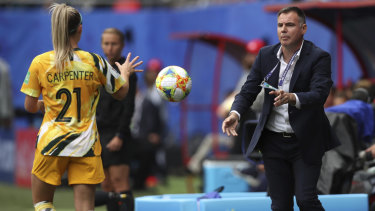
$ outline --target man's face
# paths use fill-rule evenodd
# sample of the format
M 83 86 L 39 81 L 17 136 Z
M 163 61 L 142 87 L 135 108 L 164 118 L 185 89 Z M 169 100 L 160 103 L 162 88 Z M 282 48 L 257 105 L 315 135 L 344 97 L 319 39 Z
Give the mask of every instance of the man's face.
M 102 39 L 101 46 L 103 51 L 108 60 L 112 63 L 118 60 L 121 56 L 122 50 L 124 46 L 124 45 L 121 41 L 119 36 L 117 34 L 113 33 L 105 33 L 102 35 Z
M 297 47 L 303 39 L 303 35 L 305 34 L 307 29 L 307 25 L 306 24 L 302 24 L 299 22 L 299 18 L 296 12 L 290 11 L 292 12 L 286 13 L 282 13 L 278 18 L 277 30 L 280 43 L 285 47 Z

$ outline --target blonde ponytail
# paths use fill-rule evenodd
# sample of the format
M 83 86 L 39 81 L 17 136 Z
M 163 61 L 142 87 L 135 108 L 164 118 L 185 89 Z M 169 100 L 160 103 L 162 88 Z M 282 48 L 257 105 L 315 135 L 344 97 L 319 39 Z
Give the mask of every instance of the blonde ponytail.
M 62 72 L 66 65 L 70 65 L 70 59 L 73 55 L 73 49 L 70 43 L 70 35 L 75 34 L 76 30 L 81 22 L 81 17 L 78 11 L 72 7 L 68 6 L 65 4 L 60 4 L 54 3 L 50 8 L 50 13 L 52 13 L 51 19 L 52 41 L 55 54 L 55 63 L 56 69 L 60 72 Z

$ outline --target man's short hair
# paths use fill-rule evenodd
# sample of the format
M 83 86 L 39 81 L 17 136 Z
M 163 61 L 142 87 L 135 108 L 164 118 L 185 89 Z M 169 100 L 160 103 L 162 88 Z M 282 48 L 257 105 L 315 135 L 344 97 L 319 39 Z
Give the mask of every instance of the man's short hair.
M 306 24 L 306 18 L 305 14 L 300 8 L 293 6 L 289 7 L 285 7 L 280 10 L 277 15 L 278 18 L 281 14 L 286 13 L 292 12 L 296 12 L 300 20 L 301 25 L 302 24 Z
M 351 99 L 352 99 L 360 100 L 367 103 L 370 103 L 370 98 L 369 93 L 366 89 L 362 88 L 358 88 L 353 91 Z

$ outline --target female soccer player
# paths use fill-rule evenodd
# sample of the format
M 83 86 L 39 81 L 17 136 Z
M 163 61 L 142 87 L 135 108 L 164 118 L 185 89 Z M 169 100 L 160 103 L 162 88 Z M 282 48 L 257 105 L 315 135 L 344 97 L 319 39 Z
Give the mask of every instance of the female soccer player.
M 25 109 L 29 112 L 33 113 L 41 111 L 45 114 L 38 134 L 32 173 L 32 194 L 35 211 L 55 210 L 53 206 L 53 199 L 55 187 L 61 184 L 61 178 L 66 170 L 69 184 L 73 187 L 75 206 L 76 211 L 83 211 L 94 210 L 95 186 L 105 180 L 101 158 L 101 147 L 95 119 L 96 108 L 99 98 L 99 91 L 101 86 L 116 99 L 123 99 L 127 94 L 129 87 L 129 74 L 142 71 L 136 69 L 143 61 L 137 62 L 138 58 L 130 59 L 130 52 L 123 64 L 116 63 L 120 73 L 115 70 L 105 59 L 96 54 L 87 52 L 78 48 L 78 43 L 81 37 L 82 29 L 82 17 L 76 9 L 65 4 L 53 4 L 50 9 L 52 15 L 51 19 L 53 50 L 37 56 L 32 62 L 20 91 L 26 94 L 25 101 Z M 41 93 L 44 99 L 38 100 Z

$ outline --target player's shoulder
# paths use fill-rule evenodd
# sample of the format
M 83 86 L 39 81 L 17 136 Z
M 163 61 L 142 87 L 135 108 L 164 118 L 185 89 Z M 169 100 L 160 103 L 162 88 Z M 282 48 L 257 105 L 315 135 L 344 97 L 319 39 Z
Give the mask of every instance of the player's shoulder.
M 83 50 L 79 48 L 75 48 L 77 49 L 74 49 L 74 52 L 82 59 L 88 59 L 93 60 L 96 58 L 94 57 L 98 57 L 99 56 L 95 53 Z
M 44 61 L 46 60 L 50 60 L 54 59 L 54 51 L 47 51 L 49 52 L 45 52 L 34 57 L 33 62 L 33 63 L 38 62 Z
M 95 66 L 98 66 L 99 63 L 103 61 L 100 61 L 103 59 L 99 54 L 87 51 L 82 50 L 82 49 L 77 48 L 73 50 L 75 51 L 75 52 L 83 62 L 86 62 L 95 64 Z

